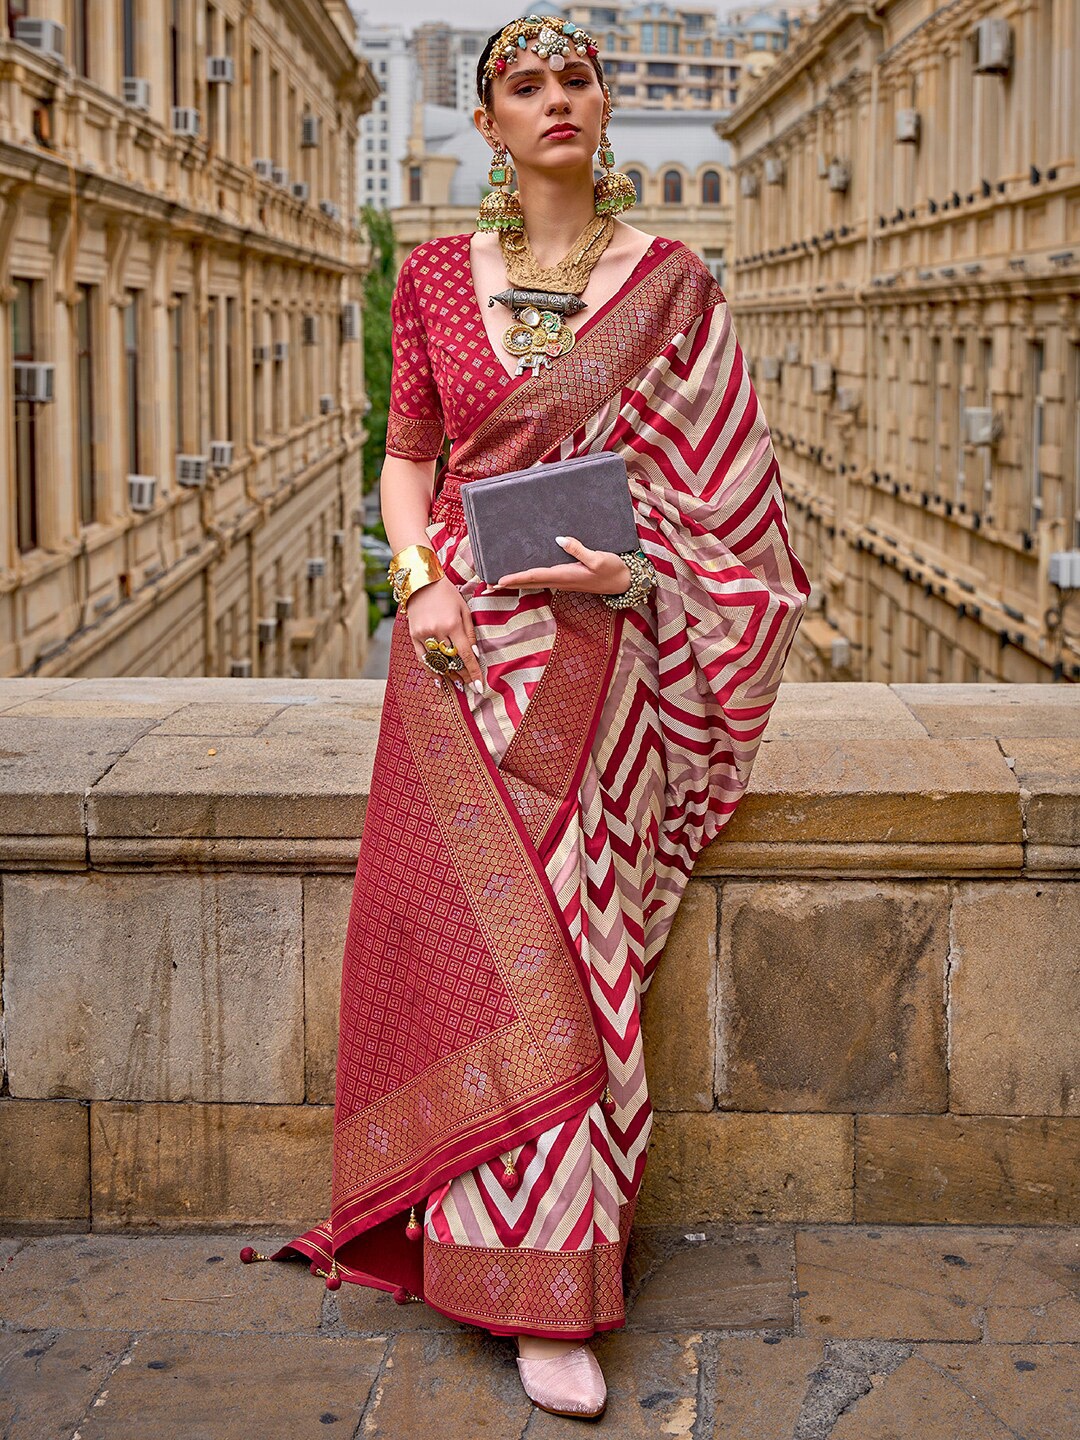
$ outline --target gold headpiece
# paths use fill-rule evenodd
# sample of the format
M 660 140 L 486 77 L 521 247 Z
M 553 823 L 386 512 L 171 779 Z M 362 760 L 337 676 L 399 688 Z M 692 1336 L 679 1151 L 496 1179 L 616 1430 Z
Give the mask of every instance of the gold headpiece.
M 567 60 L 574 52 L 578 57 L 594 59 L 598 56 L 598 49 L 590 34 L 572 21 L 562 21 L 554 17 L 541 17 L 532 15 L 511 23 L 505 27 L 492 47 L 484 67 L 485 84 L 503 72 L 520 51 L 530 48 L 541 58 L 547 58 L 551 69 L 557 71 L 564 69 Z M 529 48 L 530 39 L 536 42 Z

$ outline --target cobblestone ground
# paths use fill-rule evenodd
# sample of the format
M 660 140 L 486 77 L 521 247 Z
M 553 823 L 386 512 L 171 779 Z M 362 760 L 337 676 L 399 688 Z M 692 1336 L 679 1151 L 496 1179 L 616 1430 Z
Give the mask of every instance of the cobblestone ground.
M 514 1343 L 445 1319 L 419 1302 L 398 1306 L 388 1294 L 347 1285 L 334 1294 L 301 1263 L 239 1264 L 239 1248 L 248 1241 L 265 1254 L 277 1246 L 271 1232 L 140 1237 L 95 1234 L 22 1236 L 0 1240 L 0 1434 L 4 1440 L 471 1440 L 534 1440 L 603 1432 L 613 1437 L 688 1437 L 697 1440 L 1070 1440 L 1080 1436 L 1080 1228 L 707 1226 L 698 1234 L 637 1228 L 627 1262 L 628 1326 L 593 1341 L 610 1389 L 607 1411 L 598 1422 L 555 1417 L 534 1407 L 518 1382 Z

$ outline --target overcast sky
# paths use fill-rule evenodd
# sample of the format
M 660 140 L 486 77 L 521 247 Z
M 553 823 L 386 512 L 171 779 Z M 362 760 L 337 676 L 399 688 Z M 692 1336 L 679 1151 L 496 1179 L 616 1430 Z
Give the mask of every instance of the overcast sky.
M 429 20 L 442 20 L 454 24 L 467 24 L 471 27 L 492 31 L 520 15 L 529 13 L 528 0 L 523 0 L 519 7 L 515 0 L 470 0 L 464 15 L 451 0 L 406 0 L 372 0 L 372 3 L 361 4 L 359 0 L 349 0 L 355 12 L 365 14 L 370 22 L 377 24 L 395 24 L 409 28 Z M 725 14 L 737 6 L 738 0 L 718 0 L 714 7 L 718 13 Z

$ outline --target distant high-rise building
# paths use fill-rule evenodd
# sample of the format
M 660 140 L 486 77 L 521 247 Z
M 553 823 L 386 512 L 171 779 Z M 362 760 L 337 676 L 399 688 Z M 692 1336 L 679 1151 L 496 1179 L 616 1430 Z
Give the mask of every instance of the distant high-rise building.
M 475 82 L 476 65 L 488 36 L 489 31 L 455 27 L 441 22 L 431 22 L 417 27 L 412 38 L 421 92 L 420 98 L 425 103 L 469 112 L 476 105 Z
M 407 148 L 411 121 L 411 108 L 417 84 L 417 65 L 406 31 L 399 27 L 369 23 L 364 13 L 357 11 L 358 46 L 371 66 L 380 87 L 380 93 L 371 110 L 360 120 L 358 193 L 360 204 L 390 209 L 402 202 L 401 159 Z

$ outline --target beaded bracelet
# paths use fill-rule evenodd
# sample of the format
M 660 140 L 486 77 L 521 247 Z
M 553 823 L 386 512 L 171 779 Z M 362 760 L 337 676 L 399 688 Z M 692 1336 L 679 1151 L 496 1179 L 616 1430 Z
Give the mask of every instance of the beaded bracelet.
M 641 548 L 635 551 L 621 552 L 620 557 L 629 566 L 631 573 L 631 580 L 625 592 L 616 595 L 604 594 L 600 597 L 612 609 L 622 609 L 637 605 L 647 599 L 657 582 L 657 575 L 651 562 Z

